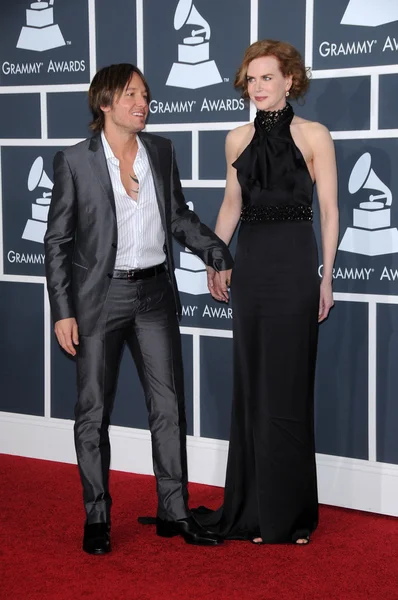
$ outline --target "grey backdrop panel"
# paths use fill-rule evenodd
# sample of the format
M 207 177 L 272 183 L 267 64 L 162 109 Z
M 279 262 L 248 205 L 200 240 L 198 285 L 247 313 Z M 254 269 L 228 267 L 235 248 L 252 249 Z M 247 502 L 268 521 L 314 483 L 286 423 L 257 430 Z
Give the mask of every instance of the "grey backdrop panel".
M 398 353 L 398 306 L 384 305 L 378 305 L 377 310 L 377 398 L 377 460 L 382 462 L 398 464 L 397 426 L 398 420 L 398 405 L 397 401 L 398 379 L 397 359 Z
M 20 283 L 0 282 L 0 328 L 2 340 L 0 347 L 0 378 L 1 382 L 0 411 L 44 416 L 44 320 L 43 316 L 44 292 L 43 287 L 29 283 Z
M 63 93 L 55 93 L 49 95 L 47 103 L 48 125 L 48 137 L 61 139 L 64 138 L 74 138 L 76 139 L 89 137 L 92 133 L 88 125 L 91 120 L 91 114 L 89 109 L 87 92 L 71 92 L 67 94 Z
M 58 147 L 6 147 L 2 149 L 1 156 L 2 189 L 3 231 L 4 269 L 5 274 L 26 275 L 44 275 L 44 250 L 43 237 L 46 227 L 46 207 L 50 201 L 52 185 L 52 165 L 54 154 Z
M 344 0 L 315 0 L 314 7 L 314 35 L 313 68 L 318 69 L 330 69 L 382 65 L 396 64 L 397 60 L 396 51 L 397 22 L 384 23 L 383 18 L 386 12 L 392 13 L 395 9 L 392 1 L 384 12 L 381 7 L 378 13 L 379 20 L 366 18 L 370 12 L 365 5 L 361 11 L 361 3 Z
M 151 124 L 164 123 L 230 121 L 240 121 L 248 119 L 249 112 L 232 87 L 236 69 L 249 42 L 250 2 L 235 3 L 233 11 L 229 0 L 220 0 L 216 3 L 211 0 L 198 0 L 194 5 L 210 28 L 208 65 L 203 74 L 199 76 L 193 65 L 185 64 L 178 55 L 178 46 L 183 44 L 183 39 L 191 37 L 192 25 L 186 24 L 176 31 L 174 27 L 174 18 L 176 3 L 153 0 L 145 0 L 144 7 L 145 73 L 150 82 L 153 100 L 151 104 Z M 173 64 L 180 70 L 172 84 L 167 85 Z M 185 89 L 187 85 L 199 86 L 193 89 Z M 214 82 L 218 78 L 218 84 L 209 85 L 209 81 Z M 215 65 L 210 65 L 210 61 L 215 61 Z
M 108 0 L 96 0 L 95 8 L 96 12 L 96 34 L 97 68 L 117 63 L 132 63 L 136 64 L 136 4 L 134 0 L 113 0 L 111 5 Z
M 178 164 L 179 174 L 181 179 L 192 179 L 192 134 L 189 132 L 168 132 L 163 135 L 171 140 L 174 146 L 176 159 Z
M 181 301 L 183 306 L 183 314 L 180 325 L 186 326 L 225 329 L 229 330 L 232 326 L 232 309 L 230 305 L 216 301 L 210 296 L 207 289 L 205 265 L 198 259 L 189 254 L 182 246 L 175 242 L 174 247 L 176 274 L 179 285 Z M 195 211 L 203 222 L 212 229 L 214 229 L 217 216 L 223 196 L 223 189 L 185 188 L 184 193 L 187 202 L 192 202 Z M 185 261 L 189 261 L 194 258 L 194 264 L 185 268 Z M 231 245 L 231 251 L 235 252 L 235 239 Z
M 221 180 L 226 178 L 226 173 L 225 146 L 225 141 L 228 131 L 207 131 L 199 133 L 199 177 L 202 179 L 209 179 L 207 180 L 217 179 Z
M 12 86 L 48 84 L 47 85 L 88 83 L 90 79 L 89 68 L 89 45 L 88 2 L 84 0 L 70 0 L 66 3 L 54 2 L 54 22 L 51 30 L 41 30 L 35 26 L 28 28 L 27 10 L 30 3 L 25 0 L 15 0 L 1 10 L 0 31 L 0 86 Z
M 258 5 L 258 39 L 263 39 L 268 38 L 287 41 L 297 48 L 304 57 L 305 43 L 305 16 L 306 4 L 305 0 L 278 0 L 278 2 L 269 2 L 269 0 L 259 0 Z
M 355 77 L 351 78 L 312 79 L 309 90 L 304 100 L 293 103 L 295 112 L 301 117 L 322 122 L 330 131 L 345 131 L 367 129 L 370 125 L 370 77 Z
M 320 333 L 316 380 L 316 449 L 319 453 L 363 459 L 368 459 L 368 306 L 364 303 L 337 302 L 327 321 L 320 326 Z
M 201 400 L 201 408 L 200 413 L 201 421 L 200 434 L 204 437 L 227 440 L 229 439 L 230 420 L 232 391 L 232 345 L 230 339 L 202 337 L 200 347 L 201 374 L 200 378 Z
M 0 138 L 37 138 L 41 135 L 40 112 L 40 98 L 39 94 L 9 94 L 5 95 L 0 95 Z
M 379 103 L 379 125 L 380 129 L 398 128 L 398 112 L 397 108 L 398 92 L 398 74 L 393 74 L 391 75 L 384 75 L 380 76 Z
M 397 265 L 396 251 L 391 253 L 385 252 L 372 256 L 360 253 L 361 248 L 352 247 L 351 250 L 344 250 L 340 247 L 347 230 L 354 230 L 354 211 L 358 209 L 360 203 L 368 202 L 371 195 L 394 191 L 398 188 L 398 172 L 395 166 L 398 160 L 398 139 L 365 139 L 361 140 L 341 140 L 335 142 L 336 154 L 339 169 L 339 193 L 340 227 L 339 246 L 334 269 L 334 292 L 385 294 L 398 294 L 398 281 L 394 275 Z M 358 168 L 358 177 L 362 177 L 358 191 L 349 191 L 349 181 L 355 167 L 365 154 L 369 156 L 369 170 Z M 384 236 L 391 234 L 394 240 L 398 235 L 396 231 L 398 223 L 398 203 L 392 202 L 390 209 L 390 227 L 384 229 Z M 315 225 L 319 250 L 321 247 L 320 238 L 318 201 L 314 203 L 315 213 Z M 372 243 L 376 252 L 379 250 L 377 243 Z M 322 262 L 321 255 L 319 273 L 322 274 Z M 373 233 L 369 233 L 372 241 Z

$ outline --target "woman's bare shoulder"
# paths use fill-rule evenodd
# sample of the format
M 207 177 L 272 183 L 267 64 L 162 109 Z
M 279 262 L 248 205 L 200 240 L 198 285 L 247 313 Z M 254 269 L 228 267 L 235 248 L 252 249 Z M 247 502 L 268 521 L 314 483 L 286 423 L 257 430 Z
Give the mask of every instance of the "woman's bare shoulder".
M 235 144 L 235 143 L 239 144 L 239 142 L 247 137 L 252 133 L 253 129 L 253 125 L 251 122 L 240 126 L 228 132 L 226 139 L 229 143 Z
M 226 150 L 237 156 L 242 152 L 245 147 L 249 144 L 254 133 L 254 128 L 252 123 L 248 123 L 232 130 L 227 134 L 226 139 Z
M 330 133 L 327 127 L 322 124 L 318 122 L 305 119 L 296 115 L 295 114 L 292 124 L 293 127 L 297 127 L 304 135 L 313 138 L 321 138 L 330 137 Z

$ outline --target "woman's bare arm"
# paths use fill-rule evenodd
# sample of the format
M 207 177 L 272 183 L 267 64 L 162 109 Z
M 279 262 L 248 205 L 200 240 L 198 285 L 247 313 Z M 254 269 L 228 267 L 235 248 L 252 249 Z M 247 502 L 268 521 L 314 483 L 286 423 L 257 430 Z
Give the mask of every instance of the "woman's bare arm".
M 335 154 L 333 141 L 327 128 L 318 123 L 312 123 L 311 127 L 310 142 L 313 154 L 313 166 L 319 202 L 323 261 L 323 271 L 321 287 L 321 296 L 319 314 L 320 321 L 327 317 L 329 310 L 333 306 L 332 283 L 333 267 L 337 248 L 339 224 L 337 193 L 337 172 Z
M 227 167 L 226 186 L 223 201 L 218 216 L 215 231 L 218 236 L 228 245 L 229 244 L 240 218 L 242 202 L 241 189 L 237 177 L 236 169 L 232 165 L 238 155 L 238 147 L 241 136 L 237 130 L 230 131 L 226 138 L 225 150 Z

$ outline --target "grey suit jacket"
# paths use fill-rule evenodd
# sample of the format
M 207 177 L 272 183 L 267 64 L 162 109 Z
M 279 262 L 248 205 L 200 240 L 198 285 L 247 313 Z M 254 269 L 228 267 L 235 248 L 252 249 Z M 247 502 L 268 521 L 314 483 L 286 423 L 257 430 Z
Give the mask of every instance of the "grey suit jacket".
M 64 318 L 76 317 L 81 335 L 88 335 L 96 324 L 107 295 L 115 263 L 118 241 L 115 202 L 100 134 L 57 153 L 54 159 L 54 185 L 45 238 L 45 263 L 48 292 L 54 322 Z M 172 144 L 169 139 L 146 133 L 139 133 L 140 139 L 146 148 L 154 180 L 157 201 L 165 234 L 165 251 L 167 258 L 167 266 L 174 293 L 177 313 L 182 313 L 174 272 L 172 245 L 172 235 L 183 245 L 199 256 L 205 263 L 218 271 L 232 268 L 232 258 L 226 245 L 208 227 L 201 223 L 197 215 L 188 208 L 184 199 Z

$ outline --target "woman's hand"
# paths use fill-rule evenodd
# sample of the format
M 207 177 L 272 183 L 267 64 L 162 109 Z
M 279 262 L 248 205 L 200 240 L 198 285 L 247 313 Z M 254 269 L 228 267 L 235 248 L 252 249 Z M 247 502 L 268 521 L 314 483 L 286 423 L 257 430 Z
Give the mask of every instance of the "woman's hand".
M 212 267 L 206 266 L 207 272 L 208 287 L 211 294 L 214 298 L 220 301 L 228 302 L 229 300 L 228 288 L 230 283 L 232 269 L 218 272 L 211 268 Z
M 318 322 L 320 322 L 327 318 L 330 310 L 334 305 L 332 286 L 332 283 L 328 281 L 322 280 L 320 287 L 320 296 L 318 318 Z

